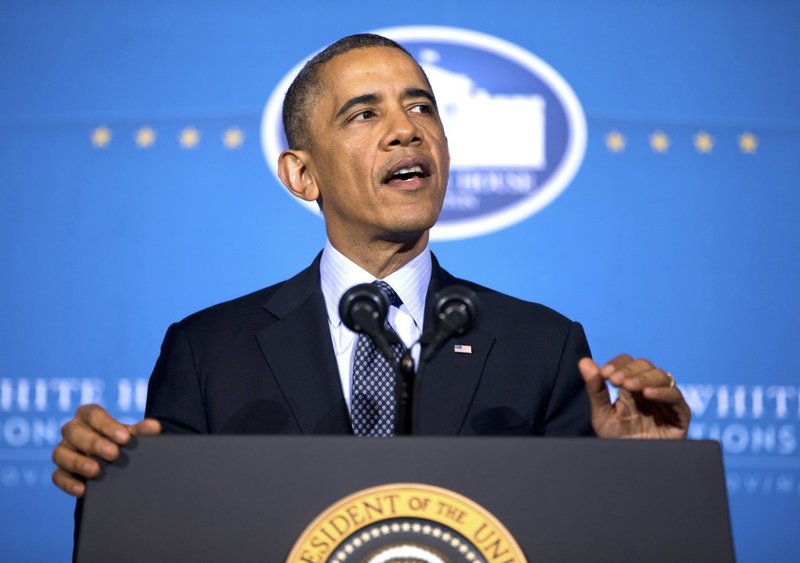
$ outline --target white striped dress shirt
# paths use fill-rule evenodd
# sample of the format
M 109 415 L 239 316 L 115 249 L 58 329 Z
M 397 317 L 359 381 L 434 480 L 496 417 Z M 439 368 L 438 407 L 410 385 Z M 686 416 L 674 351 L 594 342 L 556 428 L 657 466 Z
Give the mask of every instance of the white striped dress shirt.
M 337 362 L 344 397 L 349 410 L 351 403 L 351 389 L 354 354 L 358 335 L 344 326 L 339 315 L 339 301 L 346 290 L 357 284 L 373 282 L 376 278 L 350 260 L 338 251 L 327 241 L 323 251 L 320 264 L 321 284 L 326 304 L 330 331 Z M 399 310 L 395 307 L 390 308 L 388 320 L 407 348 L 416 343 L 422 331 L 426 295 L 429 287 L 431 272 L 431 255 L 427 246 L 421 254 L 382 280 L 391 285 L 403 303 Z M 416 363 L 419 358 L 419 344 L 412 347 L 412 356 Z

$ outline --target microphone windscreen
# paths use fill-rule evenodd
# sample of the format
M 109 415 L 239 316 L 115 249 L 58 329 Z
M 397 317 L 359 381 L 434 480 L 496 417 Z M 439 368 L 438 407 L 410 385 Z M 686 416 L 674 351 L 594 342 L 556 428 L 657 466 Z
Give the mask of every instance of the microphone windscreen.
M 342 321 L 348 329 L 360 333 L 367 332 L 369 327 L 379 327 L 383 325 L 388 314 L 389 303 L 383 293 L 375 284 L 364 283 L 352 287 L 343 294 L 339 304 L 339 313 Z
M 436 318 L 447 325 L 452 334 L 463 334 L 469 331 L 477 323 L 479 312 L 478 298 L 474 291 L 464 286 L 456 285 L 446 288 L 438 293 L 435 298 L 434 313 Z

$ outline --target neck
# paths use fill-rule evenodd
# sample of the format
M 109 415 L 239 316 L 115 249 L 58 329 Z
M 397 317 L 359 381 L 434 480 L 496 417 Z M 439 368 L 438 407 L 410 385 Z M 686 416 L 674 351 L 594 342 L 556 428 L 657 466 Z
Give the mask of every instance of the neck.
M 334 240 L 329 233 L 329 239 L 332 245 L 341 253 L 360 267 L 379 279 L 383 279 L 420 255 L 427 245 L 429 236 L 427 230 L 424 233 L 413 239 L 405 241 L 372 240 L 359 242 Z

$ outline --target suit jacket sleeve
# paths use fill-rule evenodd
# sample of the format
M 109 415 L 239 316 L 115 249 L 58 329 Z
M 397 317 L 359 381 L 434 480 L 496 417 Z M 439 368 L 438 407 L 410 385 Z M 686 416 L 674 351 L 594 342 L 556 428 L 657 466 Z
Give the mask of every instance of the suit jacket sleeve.
M 582 326 L 578 322 L 573 322 L 564 343 L 550 399 L 548 403 L 546 414 L 545 436 L 593 436 L 594 432 L 591 426 L 591 410 L 583 379 L 578 369 L 578 363 L 581 358 L 591 356 L 589 346 Z
M 155 418 L 161 422 L 163 431 L 167 433 L 208 433 L 203 393 L 194 354 L 188 336 L 179 322 L 170 326 L 163 341 L 160 354 L 149 382 L 145 416 Z

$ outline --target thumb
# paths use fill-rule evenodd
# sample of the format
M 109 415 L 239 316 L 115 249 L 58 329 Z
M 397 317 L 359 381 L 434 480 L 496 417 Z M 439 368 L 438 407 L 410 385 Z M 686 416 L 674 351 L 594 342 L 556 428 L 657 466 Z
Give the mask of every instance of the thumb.
M 144 436 L 149 435 L 157 435 L 161 433 L 161 425 L 158 420 L 151 418 L 147 418 L 135 424 L 127 426 L 132 435 Z
M 579 370 L 584 380 L 591 407 L 593 412 L 610 406 L 610 396 L 605 381 L 600 372 L 600 368 L 590 357 L 585 357 L 580 360 L 578 364 Z

